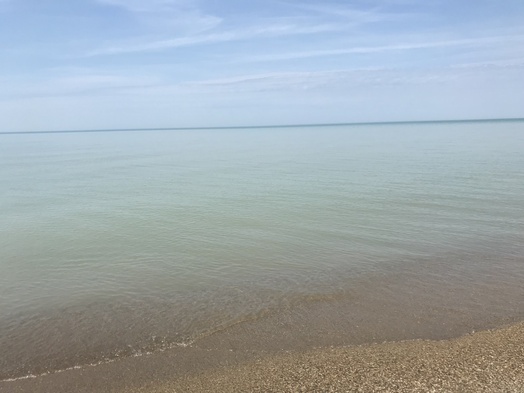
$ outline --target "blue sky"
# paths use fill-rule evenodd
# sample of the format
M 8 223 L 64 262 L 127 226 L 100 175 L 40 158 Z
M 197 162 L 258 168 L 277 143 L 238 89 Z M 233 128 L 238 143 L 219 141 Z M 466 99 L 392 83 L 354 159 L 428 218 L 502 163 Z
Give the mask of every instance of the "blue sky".
M 514 117 L 524 117 L 524 0 L 418 0 L 302 1 L 282 0 L 0 0 L 0 131 L 248 125 Z

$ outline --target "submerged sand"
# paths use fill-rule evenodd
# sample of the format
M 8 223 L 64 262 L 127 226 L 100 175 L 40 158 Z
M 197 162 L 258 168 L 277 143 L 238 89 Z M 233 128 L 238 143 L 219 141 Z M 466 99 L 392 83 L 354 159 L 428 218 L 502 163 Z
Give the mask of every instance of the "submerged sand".
M 305 352 L 290 352 L 257 360 L 247 364 L 205 372 L 191 376 L 178 378 L 169 382 L 134 390 L 134 392 L 154 393 L 173 392 L 524 392 L 524 322 L 506 328 L 474 333 L 456 339 L 439 341 L 421 340 L 318 349 Z

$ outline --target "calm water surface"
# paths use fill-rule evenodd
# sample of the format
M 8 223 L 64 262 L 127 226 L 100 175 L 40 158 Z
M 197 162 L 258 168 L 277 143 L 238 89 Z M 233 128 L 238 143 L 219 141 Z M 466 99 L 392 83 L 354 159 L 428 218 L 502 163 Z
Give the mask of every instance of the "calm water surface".
M 487 277 L 498 277 L 501 294 L 512 279 L 524 280 L 524 122 L 498 122 L 405 124 L 323 127 L 0 135 L 0 379 L 15 378 L 134 355 L 187 343 L 243 321 L 263 318 L 268 312 L 350 292 L 360 277 L 378 277 L 375 285 L 407 264 L 422 277 L 413 282 L 413 293 L 423 293 L 426 285 L 458 281 L 463 288 Z M 513 313 L 522 293 L 517 290 L 512 308 L 506 309 L 507 301 L 495 303 L 490 313 Z M 467 302 L 459 312 L 469 312 Z

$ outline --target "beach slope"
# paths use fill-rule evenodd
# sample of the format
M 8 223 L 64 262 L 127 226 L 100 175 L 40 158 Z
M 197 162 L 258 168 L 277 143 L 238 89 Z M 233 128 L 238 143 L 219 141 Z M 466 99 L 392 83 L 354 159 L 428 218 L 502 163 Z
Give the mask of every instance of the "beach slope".
M 249 364 L 217 370 L 190 377 L 180 378 L 170 382 L 136 391 L 151 393 L 176 392 L 407 392 L 524 392 L 524 322 L 501 329 L 473 333 L 456 339 L 439 341 L 419 340 L 355 346 L 327 348 L 297 353 L 291 352 L 272 357 L 265 358 Z

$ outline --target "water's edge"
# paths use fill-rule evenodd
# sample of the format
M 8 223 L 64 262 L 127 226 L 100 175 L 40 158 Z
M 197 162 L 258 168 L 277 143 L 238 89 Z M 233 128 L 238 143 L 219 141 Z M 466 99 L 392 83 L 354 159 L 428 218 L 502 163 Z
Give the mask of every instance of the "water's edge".
M 23 375 L 0 382 L 2 388 L 18 386 L 23 391 L 31 391 L 38 385 L 46 386 L 53 381 L 65 379 L 72 383 L 80 383 L 83 373 L 102 376 L 109 374 L 113 375 L 115 387 L 121 383 L 138 385 L 162 378 L 168 379 L 222 366 L 251 360 L 284 351 L 301 351 L 315 348 L 418 339 L 448 339 L 460 336 L 471 332 L 496 328 L 524 320 L 522 276 L 498 274 L 478 279 L 475 290 L 464 285 L 469 277 L 453 275 L 446 283 L 432 281 L 427 279 L 434 273 L 429 266 L 424 272 L 415 270 L 413 264 L 398 266 L 395 274 L 373 274 L 365 275 L 354 281 L 350 291 L 327 294 L 282 306 L 221 327 L 202 335 L 190 343 L 173 344 L 152 352 L 144 352 L 127 357 L 102 360 L 90 364 L 72 365 L 62 370 L 51 370 L 41 375 Z M 524 264 L 523 258 L 511 258 L 500 263 L 500 272 L 504 271 L 504 265 Z M 411 284 L 423 279 L 426 285 L 415 287 Z

